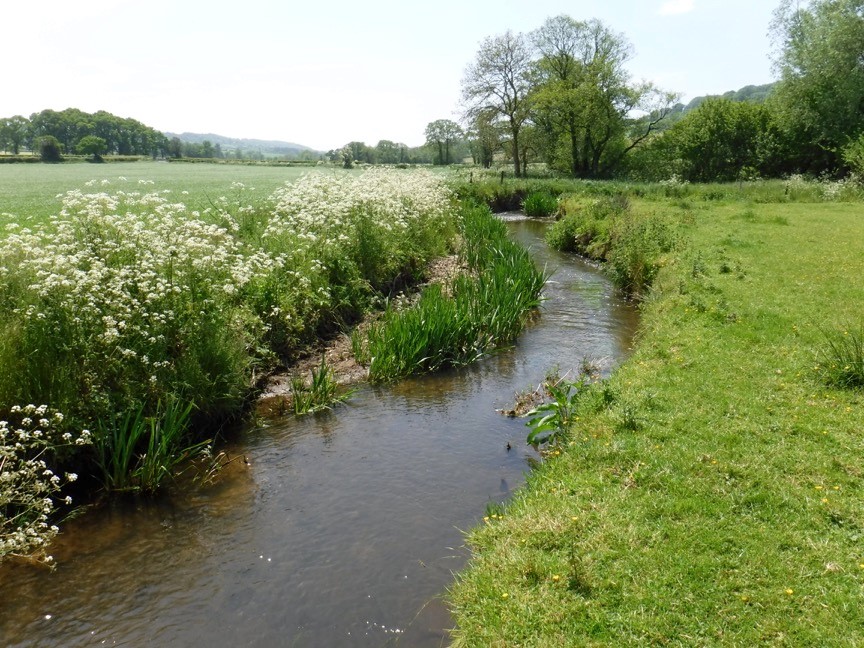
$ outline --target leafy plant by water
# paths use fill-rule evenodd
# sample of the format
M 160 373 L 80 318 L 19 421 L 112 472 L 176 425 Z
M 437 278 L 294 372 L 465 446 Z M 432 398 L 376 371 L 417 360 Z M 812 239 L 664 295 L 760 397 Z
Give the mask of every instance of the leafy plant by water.
M 298 415 L 317 412 L 329 409 L 335 404 L 343 402 L 349 398 L 353 392 L 339 393 L 335 375 L 331 367 L 327 364 L 324 356 L 322 355 L 321 363 L 311 371 L 311 379 L 308 384 L 302 376 L 296 376 L 292 378 L 291 389 L 294 413 Z
M 163 404 L 159 403 L 154 414 L 148 416 L 143 405 L 133 410 L 99 421 L 93 441 L 103 486 L 108 491 L 155 493 L 176 477 L 181 467 L 187 464 L 190 460 L 203 455 L 210 447 L 210 440 L 188 443 L 190 416 L 194 408 L 194 404 L 175 399 Z
M 551 400 L 535 408 L 527 414 L 528 419 L 525 425 L 531 428 L 526 440 L 531 445 L 553 444 L 565 437 L 576 416 L 576 412 L 580 400 L 586 392 L 589 384 L 589 378 L 584 375 L 579 380 L 574 382 L 562 379 L 555 383 L 546 384 L 546 388 Z

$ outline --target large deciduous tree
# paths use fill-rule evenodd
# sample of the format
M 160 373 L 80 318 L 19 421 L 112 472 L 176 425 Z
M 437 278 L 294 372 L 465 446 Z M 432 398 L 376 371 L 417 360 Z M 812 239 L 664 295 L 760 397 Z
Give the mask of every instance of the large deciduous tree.
M 107 151 L 107 145 L 105 140 L 99 137 L 91 135 L 86 135 L 80 139 L 75 148 L 79 154 L 92 156 L 93 162 L 103 162 L 101 155 Z
M 2 147 L 4 150 L 9 147 L 14 155 L 18 155 L 23 144 L 26 140 L 28 136 L 29 122 L 25 117 L 18 115 L 0 120 L 0 140 L 2 140 Z
M 529 119 L 532 63 L 532 52 L 527 39 L 523 34 L 515 34 L 509 30 L 502 35 L 485 39 L 478 50 L 475 61 L 466 69 L 462 82 L 462 96 L 465 103 L 465 117 L 468 122 L 474 122 L 481 114 L 494 115 L 496 119 L 504 122 L 509 135 L 515 175 L 520 177 L 522 170 L 520 159 L 520 135 L 523 127 Z
M 428 124 L 425 130 L 426 144 L 435 149 L 436 153 L 435 163 L 441 165 L 448 165 L 452 163 L 451 152 L 451 145 L 457 140 L 463 137 L 463 132 L 460 126 L 452 120 L 444 119 L 439 119 Z
M 670 112 L 677 98 L 676 94 L 663 92 L 648 83 L 631 84 L 624 66 L 632 55 L 632 48 L 624 36 L 611 30 L 599 20 L 577 21 L 564 14 L 549 19 L 531 35 L 538 54 L 533 101 L 534 115 L 549 163 L 577 177 L 592 177 L 608 175 L 627 153 L 647 138 Z M 637 120 L 632 117 L 636 111 L 648 116 Z
M 798 1 L 784 0 L 776 12 L 772 29 L 779 46 L 775 62 L 780 79 L 774 98 L 786 129 L 797 140 L 799 155 L 798 163 L 801 169 L 815 172 L 834 169 L 838 165 L 841 150 L 864 133 L 864 0 L 813 0 L 803 6 Z

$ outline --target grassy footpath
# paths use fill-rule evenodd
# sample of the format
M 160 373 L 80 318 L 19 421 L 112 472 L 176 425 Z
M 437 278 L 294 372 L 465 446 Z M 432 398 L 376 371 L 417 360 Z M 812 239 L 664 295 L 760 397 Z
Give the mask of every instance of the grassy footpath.
M 826 334 L 861 325 L 864 312 L 864 210 L 860 204 L 751 204 L 743 202 L 634 201 L 634 212 L 657 212 L 681 222 L 682 242 L 659 273 L 643 310 L 643 330 L 632 358 L 601 388 L 607 405 L 584 410 L 560 453 L 534 472 L 500 519 L 492 519 L 469 534 L 475 557 L 452 590 L 456 646 L 669 645 L 720 645 L 859 646 L 864 644 L 864 416 L 861 391 L 828 387 L 820 362 Z

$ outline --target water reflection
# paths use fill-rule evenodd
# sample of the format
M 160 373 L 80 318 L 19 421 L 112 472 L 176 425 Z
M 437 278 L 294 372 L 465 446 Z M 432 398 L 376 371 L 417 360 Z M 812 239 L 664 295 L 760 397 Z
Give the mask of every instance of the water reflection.
M 237 451 L 249 457 L 250 465 L 236 464 L 231 477 L 214 488 L 165 503 L 111 508 L 70 523 L 52 550 L 61 565 L 51 574 L 15 564 L 0 568 L 0 636 L 4 645 L 155 645 L 436 646 L 445 641 L 449 618 L 439 596 L 466 559 L 462 533 L 482 517 L 486 503 L 501 501 L 522 482 L 533 453 L 524 443 L 525 423 L 500 416 L 495 410 L 511 406 L 514 392 L 535 387 L 553 364 L 565 371 L 578 367 L 583 357 L 618 359 L 625 353 L 635 326 L 635 315 L 591 266 L 548 250 L 542 242 L 542 225 L 529 220 L 510 223 L 515 237 L 532 248 L 540 263 L 556 270 L 540 316 L 512 348 L 495 354 L 471 368 L 409 380 L 390 388 L 361 387 L 348 406 L 324 415 L 274 421 L 268 427 L 249 430 Z

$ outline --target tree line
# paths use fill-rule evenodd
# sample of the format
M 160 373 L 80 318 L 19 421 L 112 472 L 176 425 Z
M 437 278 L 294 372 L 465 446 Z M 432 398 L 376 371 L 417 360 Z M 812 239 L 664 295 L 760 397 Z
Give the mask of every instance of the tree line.
M 131 118 L 121 118 L 102 110 L 92 114 L 73 108 L 60 111 L 46 109 L 27 118 L 19 115 L 0 119 L 0 149 L 16 155 L 25 150 L 44 153 L 48 151 L 49 157 L 75 153 L 98 156 L 104 154 L 129 155 L 165 155 L 167 140 L 163 134 Z
M 357 164 L 405 165 L 428 164 L 449 164 L 460 161 L 469 154 L 469 144 L 465 141 L 460 139 L 451 146 L 449 159 L 445 162 L 440 161 L 436 155 L 434 147 L 428 144 L 416 147 L 410 147 L 403 143 L 399 143 L 389 140 L 381 140 L 374 146 L 370 146 L 361 141 L 352 141 L 340 148 L 327 151 L 325 155 L 327 160 L 341 165 L 346 168 L 350 168 Z
M 502 156 L 511 162 L 515 176 L 524 176 L 529 162 L 543 162 L 560 173 L 579 178 L 627 177 L 651 181 L 675 176 L 690 181 L 729 180 L 799 173 L 839 175 L 864 171 L 864 0 L 813 0 L 808 3 L 784 0 L 774 14 L 771 34 L 777 46 L 774 62 L 779 82 L 704 100 L 685 108 L 679 95 L 648 83 L 632 81 L 625 67 L 634 52 L 626 37 L 595 19 L 582 21 L 563 15 L 548 19 L 541 27 L 529 33 L 507 32 L 484 40 L 462 79 L 463 126 L 442 119 L 427 126 L 427 141 L 443 164 L 449 161 L 446 146 L 464 137 L 476 162 L 487 167 Z

